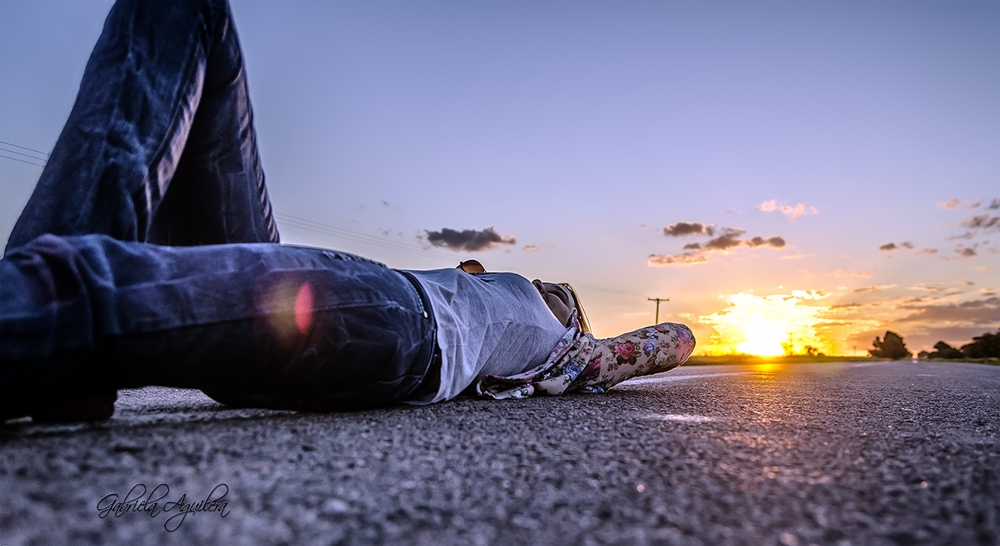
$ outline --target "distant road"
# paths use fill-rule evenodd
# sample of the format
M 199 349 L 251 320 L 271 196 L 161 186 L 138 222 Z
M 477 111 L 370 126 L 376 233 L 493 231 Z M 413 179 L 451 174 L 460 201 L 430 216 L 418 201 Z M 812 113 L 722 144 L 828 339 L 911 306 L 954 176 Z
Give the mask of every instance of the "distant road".
M 282 544 L 744 544 L 809 545 L 1000 544 L 1000 367 L 938 362 L 698 366 L 625 383 L 608 394 L 507 401 L 461 400 L 435 406 L 328 415 L 225 409 L 196 392 L 149 388 L 123 393 L 114 419 L 93 425 L 16 425 L 4 427 L 0 440 L 0 543 Z M 188 504 L 225 491 L 226 512 L 192 512 L 171 532 L 180 504 L 167 513 L 129 512 L 99 518 L 98 503 L 112 493 L 123 497 L 140 482 L 150 491 L 160 482 L 170 488 L 159 504 L 184 498 Z

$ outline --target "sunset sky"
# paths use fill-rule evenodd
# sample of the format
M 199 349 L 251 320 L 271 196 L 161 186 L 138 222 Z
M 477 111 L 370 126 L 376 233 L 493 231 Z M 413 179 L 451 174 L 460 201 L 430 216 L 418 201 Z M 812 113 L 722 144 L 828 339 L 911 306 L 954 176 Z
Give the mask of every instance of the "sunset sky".
M 776 354 L 790 338 L 797 353 L 810 345 L 830 354 L 863 354 L 886 329 L 900 333 L 914 353 L 943 340 L 959 345 L 1000 325 L 1000 1 L 677 2 L 355 1 L 233 0 L 233 9 L 245 54 L 263 162 L 283 242 L 343 249 L 408 269 L 452 267 L 462 259 L 478 258 L 488 270 L 518 272 L 530 278 L 570 282 L 580 291 L 597 335 L 609 336 L 651 323 L 660 297 L 660 319 L 690 324 L 703 352 Z M 112 2 L 107 1 L 3 0 L 0 5 L 0 234 L 5 241 L 42 168 L 70 109 L 87 59 Z

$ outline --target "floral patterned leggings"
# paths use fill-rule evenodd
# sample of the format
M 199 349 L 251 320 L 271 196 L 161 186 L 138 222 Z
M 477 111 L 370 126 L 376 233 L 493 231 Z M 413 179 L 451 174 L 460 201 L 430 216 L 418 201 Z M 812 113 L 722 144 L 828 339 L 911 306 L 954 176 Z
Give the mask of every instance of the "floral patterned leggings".
M 614 385 L 631 378 L 667 371 L 681 365 L 692 353 L 696 342 L 691 330 L 683 324 L 663 323 L 646 327 L 611 338 L 598 339 L 580 330 L 578 320 L 574 317 L 574 324 L 553 350 L 548 360 L 537 368 L 509 377 L 487 376 L 478 381 L 476 388 L 478 395 L 496 399 L 523 398 L 539 394 L 558 395 L 571 392 L 604 393 Z

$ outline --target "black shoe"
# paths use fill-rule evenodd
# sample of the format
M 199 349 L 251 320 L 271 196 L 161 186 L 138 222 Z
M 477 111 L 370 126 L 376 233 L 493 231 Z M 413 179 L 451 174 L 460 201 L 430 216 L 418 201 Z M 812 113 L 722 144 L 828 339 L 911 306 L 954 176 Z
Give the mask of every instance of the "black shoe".
M 54 402 L 42 402 L 31 404 L 19 404 L 15 407 L 4 407 L 0 418 L 0 422 L 25 417 L 31 417 L 33 422 L 42 423 L 71 422 L 89 422 L 110 418 L 114 412 L 114 405 L 117 398 L 117 390 L 104 392 L 69 396 Z

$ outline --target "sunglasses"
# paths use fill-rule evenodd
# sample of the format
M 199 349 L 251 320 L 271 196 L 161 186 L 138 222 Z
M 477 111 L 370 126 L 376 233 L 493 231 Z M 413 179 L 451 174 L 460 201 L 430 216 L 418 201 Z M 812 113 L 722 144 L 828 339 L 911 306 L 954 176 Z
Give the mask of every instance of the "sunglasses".
M 592 331 L 590 323 L 578 293 L 569 283 L 554 283 L 564 288 L 569 292 L 573 300 L 574 308 L 577 312 L 582 332 L 588 333 Z M 484 266 L 475 259 L 463 261 L 456 268 L 471 274 L 486 273 Z

